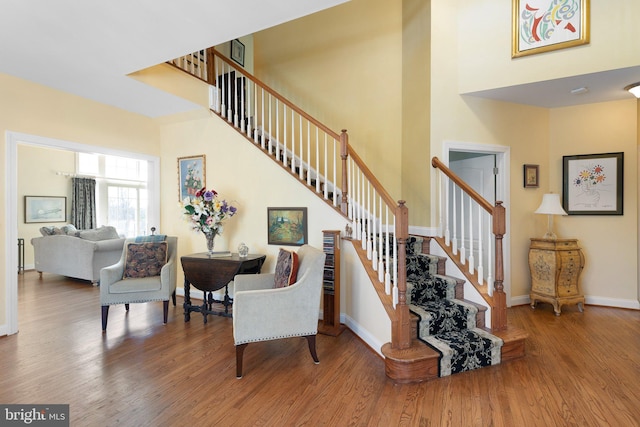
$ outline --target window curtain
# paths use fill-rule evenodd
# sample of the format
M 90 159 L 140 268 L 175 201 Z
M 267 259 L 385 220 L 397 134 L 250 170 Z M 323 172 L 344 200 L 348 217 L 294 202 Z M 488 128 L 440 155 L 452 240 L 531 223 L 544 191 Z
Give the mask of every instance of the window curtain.
M 95 197 L 96 180 L 92 178 L 74 178 L 72 180 L 72 194 L 71 217 L 71 223 L 79 230 L 83 230 L 96 228 L 96 195 Z

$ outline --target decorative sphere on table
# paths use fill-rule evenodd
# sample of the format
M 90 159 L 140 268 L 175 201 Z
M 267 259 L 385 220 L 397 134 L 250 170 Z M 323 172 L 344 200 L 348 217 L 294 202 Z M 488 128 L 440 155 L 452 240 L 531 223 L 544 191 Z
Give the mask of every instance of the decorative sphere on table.
M 248 246 L 244 243 L 241 243 L 238 247 L 238 252 L 240 257 L 247 257 L 249 250 Z

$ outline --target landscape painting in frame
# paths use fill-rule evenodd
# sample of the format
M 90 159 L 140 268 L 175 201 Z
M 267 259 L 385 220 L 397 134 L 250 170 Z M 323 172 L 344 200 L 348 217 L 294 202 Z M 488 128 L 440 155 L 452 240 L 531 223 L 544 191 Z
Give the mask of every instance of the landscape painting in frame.
M 518 57 L 561 49 L 589 43 L 589 0 L 512 0 L 513 17 L 512 42 L 512 57 Z
M 268 208 L 268 244 L 279 245 L 285 245 L 300 246 L 307 243 L 307 208 Z
M 611 153 L 567 156 L 563 156 L 563 208 L 570 215 L 623 215 L 623 152 L 618 153 Z
M 24 196 L 25 218 L 24 223 L 37 223 L 60 222 L 66 222 L 66 197 L 62 196 Z
M 184 157 L 178 158 L 178 177 L 179 201 L 183 200 L 187 197 L 195 197 L 196 192 L 205 187 L 205 167 L 206 169 L 205 155 L 198 155 L 196 156 Z

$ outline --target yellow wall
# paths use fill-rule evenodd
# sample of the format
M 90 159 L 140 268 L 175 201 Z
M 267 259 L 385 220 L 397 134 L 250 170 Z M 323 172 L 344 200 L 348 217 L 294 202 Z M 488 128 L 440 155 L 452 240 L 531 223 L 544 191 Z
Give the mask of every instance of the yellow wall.
M 344 128 L 348 129 L 351 144 L 392 196 L 397 199 L 401 197 L 402 105 L 402 0 L 352 0 L 345 4 L 254 34 L 255 75 L 338 133 Z
M 459 54 L 461 61 L 459 69 L 452 75 L 459 75 L 460 91 L 462 93 L 583 74 L 640 65 L 640 28 L 634 21 L 640 14 L 640 2 L 633 0 L 619 0 L 615 2 L 608 0 L 590 0 L 591 10 L 591 40 L 588 45 L 511 59 L 511 2 L 498 2 L 494 0 L 459 0 L 446 2 L 457 6 L 459 19 L 449 22 L 458 22 L 456 29 L 460 35 Z M 435 15 L 440 22 L 447 23 L 446 19 L 439 15 Z
M 39 229 L 43 226 L 56 226 L 60 227 L 66 223 L 24 223 L 24 196 L 28 195 L 37 196 L 62 196 L 67 197 L 66 213 L 67 223 L 70 222 L 71 195 L 72 189 L 70 178 L 57 174 L 57 172 L 75 173 L 75 156 L 73 152 L 64 150 L 45 148 L 28 145 L 18 145 L 18 198 L 17 202 L 18 220 L 18 236 L 24 239 L 25 245 L 25 256 L 24 265 L 26 269 L 34 268 L 34 254 L 33 247 L 30 242 L 31 238 L 41 236 Z
M 562 156 L 615 152 L 624 152 L 624 216 L 597 216 L 579 215 L 563 216 L 554 220 L 556 233 L 561 237 L 577 238 L 585 256 L 585 266 L 582 277 L 583 292 L 588 296 L 601 298 L 601 303 L 620 305 L 621 301 L 638 300 L 637 281 L 638 234 L 637 185 L 638 168 L 637 161 L 637 100 L 631 99 L 624 101 L 601 103 L 551 110 L 551 118 L 549 158 L 547 167 L 550 184 L 549 189 L 562 194 Z
M 430 199 L 429 195 L 430 181 L 430 137 L 429 133 L 431 112 L 430 93 L 430 26 L 431 22 L 430 3 L 422 0 L 403 0 L 402 72 L 402 192 L 401 197 L 407 201 L 410 224 L 414 226 L 426 226 L 430 224 Z

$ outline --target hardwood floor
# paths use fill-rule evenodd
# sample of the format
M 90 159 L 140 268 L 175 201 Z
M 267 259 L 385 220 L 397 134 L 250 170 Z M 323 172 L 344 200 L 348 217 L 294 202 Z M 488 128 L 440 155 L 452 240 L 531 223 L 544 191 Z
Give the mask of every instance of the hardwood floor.
M 509 323 L 529 331 L 526 357 L 499 365 L 419 384 L 395 385 L 385 377 L 383 360 L 348 330 L 336 338 L 319 334 L 317 342 L 320 365 L 314 365 L 303 338 L 248 345 L 244 357 L 244 378 L 235 379 L 235 353 L 232 335 L 232 318 L 210 317 L 207 326 L 196 312 L 189 323 L 183 321 L 180 297 L 177 307 L 170 306 L 169 323 L 162 325 L 162 303 L 132 304 L 128 315 L 122 306 L 111 307 L 106 335 L 101 333 L 99 289 L 87 283 L 46 274 L 41 282 L 35 272 L 29 271 L 19 278 L 19 334 L 0 338 L 0 403 L 70 403 L 71 426 L 291 426 L 640 426 L 640 311 L 587 306 L 582 314 L 574 307 L 564 307 L 561 317 L 554 316 L 551 305 L 541 303 L 534 312 L 528 305 L 508 309 Z

